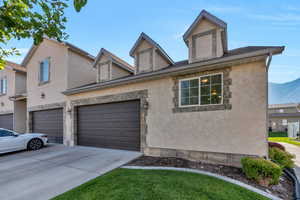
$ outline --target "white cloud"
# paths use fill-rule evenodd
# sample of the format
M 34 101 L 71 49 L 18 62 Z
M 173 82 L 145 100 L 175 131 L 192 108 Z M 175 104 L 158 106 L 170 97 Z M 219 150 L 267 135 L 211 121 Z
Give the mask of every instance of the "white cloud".
M 288 14 L 271 15 L 257 14 L 253 14 L 249 15 L 250 18 L 262 20 L 277 22 L 300 22 L 300 14 L 296 14 L 286 13 Z

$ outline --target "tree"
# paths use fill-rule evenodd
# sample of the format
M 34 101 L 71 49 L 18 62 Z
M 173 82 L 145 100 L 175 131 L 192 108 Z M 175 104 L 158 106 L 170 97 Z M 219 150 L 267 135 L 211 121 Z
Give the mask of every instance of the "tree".
M 0 69 L 4 67 L 5 63 L 5 57 L 12 55 L 19 55 L 17 48 L 5 48 L 12 39 L 18 39 L 33 38 L 34 44 L 37 45 L 42 41 L 44 36 L 55 39 L 59 41 L 67 39 L 68 35 L 64 31 L 67 20 L 64 12 L 68 5 L 69 0 L 1 0 L 0 5 Z M 73 0 L 73 4 L 76 11 L 80 12 L 81 8 L 87 3 L 87 0 Z

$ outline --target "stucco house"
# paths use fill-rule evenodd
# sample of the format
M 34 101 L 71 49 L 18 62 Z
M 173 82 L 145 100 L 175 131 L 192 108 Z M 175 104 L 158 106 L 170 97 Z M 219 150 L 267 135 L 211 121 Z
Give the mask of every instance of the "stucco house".
M 13 62 L 7 61 L 4 69 L 0 71 L 0 127 L 5 128 L 23 133 L 26 131 L 26 68 L 23 67 Z
M 300 112 L 300 104 L 298 103 L 288 103 L 286 104 L 273 104 L 269 105 L 269 111 L 268 109 L 269 117 L 269 131 L 282 131 L 287 132 L 288 130 L 288 125 L 290 124 L 294 124 L 298 126 L 298 132 L 299 132 Z
M 129 53 L 134 60 L 133 66 L 102 47 L 95 58 L 84 51 L 68 43 L 61 43 L 46 38 L 39 46 L 33 46 L 21 65 L 27 69 L 27 131 L 46 132 L 54 142 L 59 142 L 69 146 L 78 145 L 139 151 L 151 156 L 169 156 L 228 165 L 240 166 L 240 158 L 244 156 L 253 156 L 268 157 L 267 139 L 268 119 L 267 91 L 268 77 L 268 71 L 273 55 L 282 53 L 284 46 L 251 46 L 228 50 L 227 23 L 203 10 L 183 35 L 184 42 L 188 49 L 188 59 L 180 61 L 174 61 L 160 45 L 145 33 L 141 33 Z
M 49 140 L 50 142 L 63 143 L 63 136 L 65 132 L 65 126 L 64 121 L 66 110 L 66 97 L 61 93 L 70 88 L 77 87 L 81 85 L 92 83 L 96 80 L 96 73 L 92 66 L 95 58 L 86 52 L 71 44 L 66 42 L 61 43 L 51 39 L 45 38 L 42 43 L 37 46 L 32 46 L 21 65 L 27 69 L 27 132 L 39 132 L 48 134 Z

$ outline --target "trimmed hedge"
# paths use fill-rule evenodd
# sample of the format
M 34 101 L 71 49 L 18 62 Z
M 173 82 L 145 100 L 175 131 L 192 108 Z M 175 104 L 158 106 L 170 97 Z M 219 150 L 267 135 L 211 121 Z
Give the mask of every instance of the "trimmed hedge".
M 288 133 L 286 132 L 269 132 L 268 137 L 288 137 Z
M 269 149 L 270 148 L 278 148 L 284 151 L 285 151 L 285 147 L 282 145 L 278 143 L 274 142 L 268 142 Z
M 241 159 L 242 169 L 245 174 L 246 174 L 247 178 L 252 179 L 256 181 L 260 184 L 266 186 L 273 184 L 278 184 L 280 176 L 282 175 L 282 171 L 281 167 L 271 161 L 260 158 L 245 157 Z
M 276 148 L 269 148 L 269 156 L 271 160 L 279 165 L 282 169 L 285 168 L 293 168 L 294 165 L 294 161 L 292 159 L 296 157 L 294 155 L 275 147 Z

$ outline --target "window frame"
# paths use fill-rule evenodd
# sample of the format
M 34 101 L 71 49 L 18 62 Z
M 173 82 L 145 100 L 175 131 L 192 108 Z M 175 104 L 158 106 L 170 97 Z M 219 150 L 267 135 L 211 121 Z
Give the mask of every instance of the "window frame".
M 221 72 L 217 72 L 219 73 L 214 73 L 210 74 L 197 76 L 188 78 L 180 79 L 179 78 L 179 82 L 178 99 L 179 97 L 178 102 L 179 103 L 178 106 L 179 108 L 192 107 L 199 107 L 208 106 L 223 105 L 224 95 L 223 97 L 224 90 L 223 73 Z M 201 88 L 200 79 L 204 77 L 214 76 L 215 75 L 221 75 L 221 94 L 222 98 L 221 99 L 221 103 L 217 104 L 207 104 L 201 105 Z M 181 102 L 181 83 L 182 81 L 195 80 L 193 79 L 198 79 L 199 86 L 198 87 L 198 104 L 188 105 L 182 105 Z M 211 89 L 211 84 L 210 87 Z
M 39 85 L 43 85 L 49 83 L 50 81 L 50 74 L 51 58 L 49 57 L 47 58 L 46 58 L 39 62 L 39 68 L 38 73 L 39 77 L 38 75 L 39 81 Z M 43 81 L 41 80 L 42 76 L 41 71 L 41 67 L 42 63 L 46 60 L 48 60 L 48 79 L 47 81 Z
M 0 96 L 6 95 L 7 94 L 8 86 L 8 81 L 6 76 L 2 77 L 0 79 Z M 4 80 L 6 82 L 5 86 L 6 88 L 5 87 L 5 92 L 2 91 L 4 91 L 3 84 Z

